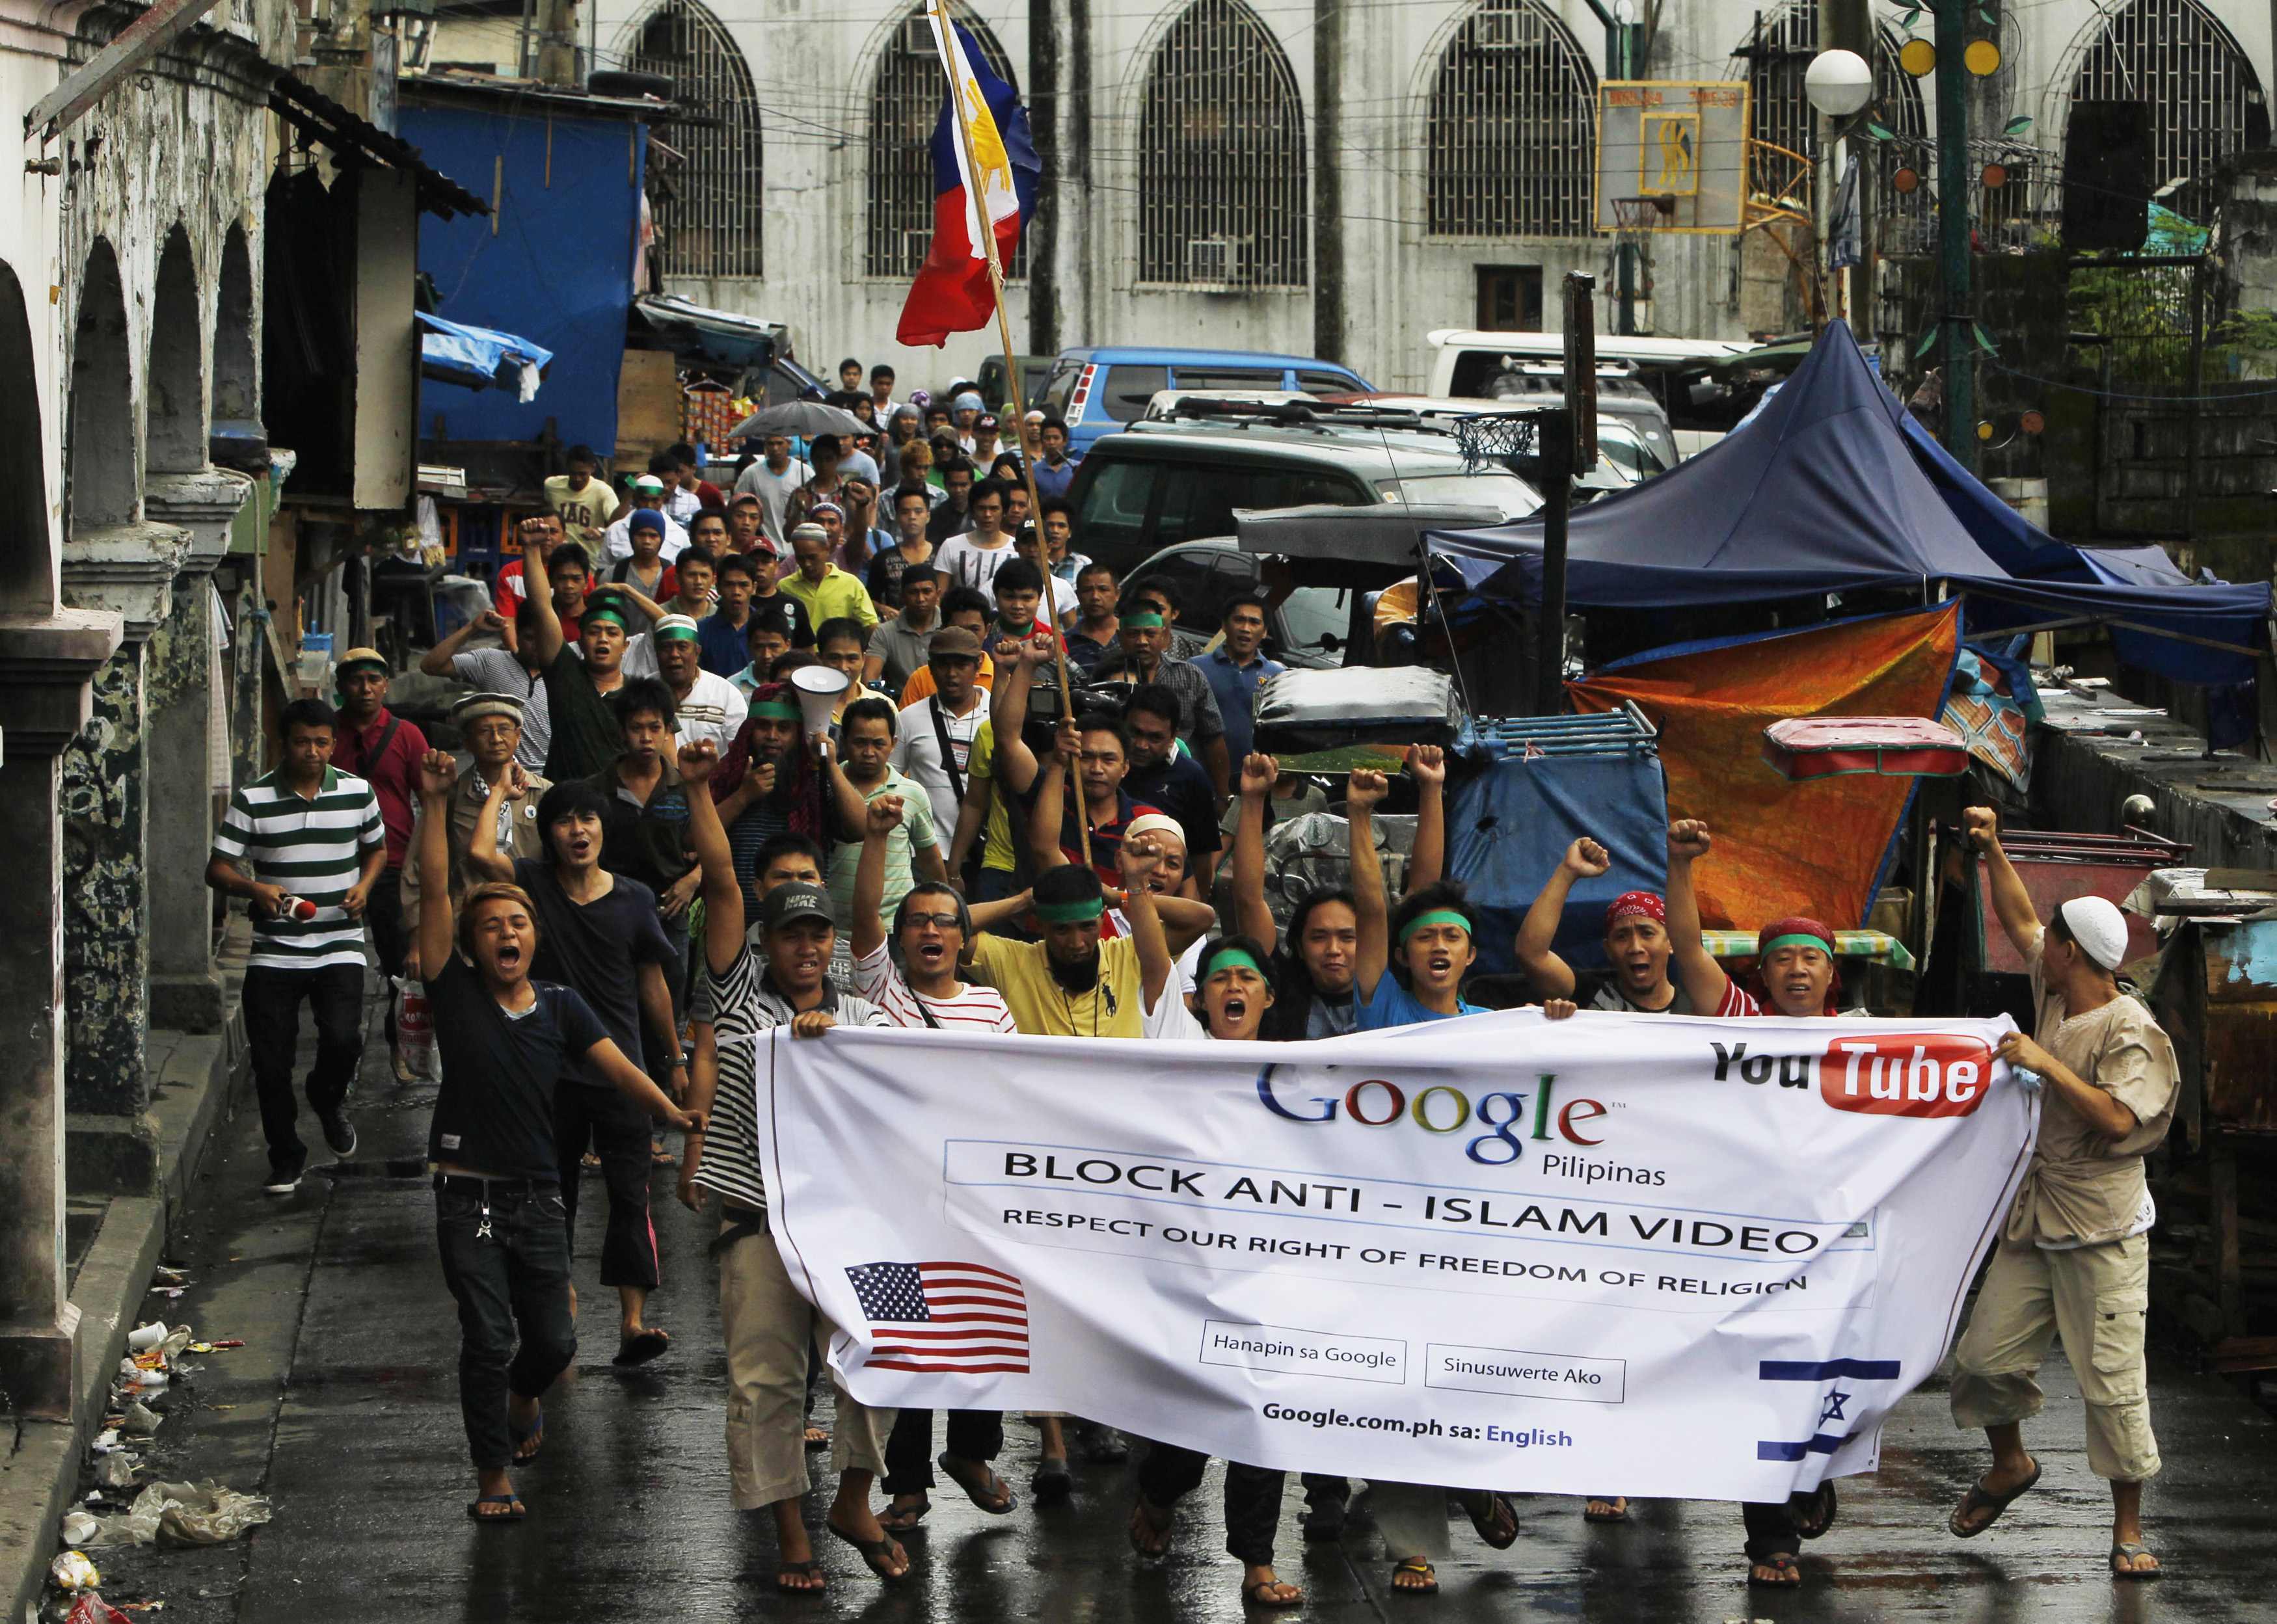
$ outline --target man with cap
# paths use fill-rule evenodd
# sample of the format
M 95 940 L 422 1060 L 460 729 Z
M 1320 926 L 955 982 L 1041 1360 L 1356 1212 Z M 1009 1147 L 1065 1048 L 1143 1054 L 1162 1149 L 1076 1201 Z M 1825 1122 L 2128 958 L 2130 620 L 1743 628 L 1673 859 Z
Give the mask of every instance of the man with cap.
M 673 561 L 689 541 L 684 526 L 664 510 L 668 494 L 661 478 L 651 474 L 633 480 L 630 503 L 605 532 L 602 563 L 605 566 L 631 557 L 636 552 L 631 530 L 644 512 L 653 516 L 660 540 L 657 551 L 666 564 Z
M 1680 818 L 1669 826 L 1666 926 L 1676 982 L 1693 1008 L 1726 1018 L 1770 1015 L 1808 1019 L 1866 1012 L 1839 1010 L 1834 932 L 1822 922 L 1801 915 L 1781 919 L 1762 927 L 1751 985 L 1743 987 L 1731 979 L 1704 947 L 1693 866 L 1712 850 L 1712 835 L 1704 821 Z M 1839 1508 L 1835 1488 L 1830 1478 L 1813 1491 L 1793 1493 L 1786 1501 L 1742 1504 L 1749 1583 L 1767 1588 L 1793 1588 L 1802 1582 L 1796 1559 L 1800 1539 L 1817 1539 L 1832 1526 Z
M 658 621 L 649 638 L 659 675 L 673 692 L 677 725 L 675 740 L 679 745 L 706 738 L 722 753 L 742 725 L 748 706 L 744 695 L 730 680 L 703 667 L 700 624 L 684 614 L 667 614 Z
M 532 619 L 523 650 L 541 673 L 553 732 L 544 772 L 558 783 L 592 775 L 614 760 L 623 746 L 613 698 L 627 681 L 622 662 L 630 632 L 625 610 L 613 595 L 597 594 L 587 603 L 576 649 L 570 649 L 554 607 L 543 558 L 529 562 L 533 573 Z
M 955 831 L 964 797 L 973 742 L 989 716 L 990 698 L 979 676 L 983 657 L 979 637 L 963 626 L 943 626 L 933 633 L 928 645 L 927 667 L 934 679 L 932 693 L 903 707 L 890 763 L 925 788 L 932 801 L 936 827 Z
M 659 601 L 674 596 L 678 586 L 672 569 L 662 555 L 665 526 L 670 522 L 653 509 L 640 509 L 628 518 L 632 550 L 606 569 L 605 581 L 630 588 L 632 606 L 628 609 L 628 631 L 636 634 L 648 629 L 662 607 Z
M 960 449 L 970 457 L 975 449 L 974 429 L 985 409 L 985 402 L 976 390 L 965 389 L 954 394 L 950 402 L 951 420 Z
M 826 976 L 835 937 L 826 892 L 814 884 L 784 883 L 765 896 L 756 952 L 745 937 L 745 893 L 721 819 L 705 789 L 717 763 L 701 744 L 680 758 L 694 803 L 688 831 L 702 874 L 706 1000 L 715 1041 L 700 1046 L 688 1108 L 706 1119 L 706 1133 L 689 1139 L 680 1189 L 694 1211 L 717 1202 L 720 1230 L 711 1250 L 720 1264 L 720 1309 L 727 1370 L 727 1441 L 735 1507 L 770 1511 L 780 1542 L 776 1588 L 792 1595 L 821 1591 L 827 1582 L 804 1527 L 800 1503 L 809 1486 L 803 1400 L 811 1341 L 830 1342 L 835 1329 L 796 1288 L 772 1233 L 756 1105 L 762 1034 L 786 1025 L 799 1040 L 825 1042 L 836 1025 L 889 1026 L 887 1014 L 870 1001 L 840 991 Z M 895 1412 L 869 1409 L 838 1385 L 832 1450 L 840 1485 L 824 1522 L 829 1534 L 852 1546 L 874 1574 L 890 1582 L 909 1572 L 909 1554 L 880 1523 L 869 1502 L 872 1485 L 886 1471 L 885 1449 Z M 787 702 L 771 689 L 761 708 Z
M 851 618 L 865 628 L 878 625 L 880 616 L 860 579 L 833 563 L 828 535 L 820 524 L 804 523 L 796 527 L 790 538 L 797 571 L 781 583 L 784 593 L 800 603 L 813 627 L 839 618 Z
M 1998 1056 L 2038 1078 L 2043 1103 L 2037 1137 L 2025 1177 L 1955 1351 L 1950 1403 L 1957 1427 L 1984 1429 L 1993 1451 L 1993 1468 L 1970 1488 L 1948 1521 L 1951 1533 L 1977 1537 L 2041 1477 L 2040 1465 L 2023 1447 L 2020 1423 L 2040 1412 L 2044 1398 L 2034 1375 L 2059 1334 L 2086 1404 L 2088 1468 L 2111 1483 L 2114 1515 L 2107 1565 L 2113 1580 L 2155 1579 L 2163 1570 L 2142 1541 L 2141 1486 L 2161 1468 L 2149 1412 L 2144 1343 L 2149 1288 L 2149 1233 L 2157 1217 L 2143 1160 L 2165 1137 L 2175 1112 L 2178 1072 L 2173 1044 L 2144 1006 L 2121 988 L 2116 975 L 2128 948 L 2126 918 L 2108 899 L 2086 896 L 2062 902 L 2043 929 L 2028 891 L 2001 846 L 1994 811 L 1979 806 L 1963 813 L 1968 837 L 1987 861 L 1991 898 L 2004 933 L 2031 969 L 2035 1034 L 2009 1033 Z
M 476 824 L 486 817 L 495 823 L 494 845 L 508 859 L 539 857 L 544 845 L 536 810 L 552 781 L 524 768 L 519 758 L 525 707 L 522 699 L 511 694 L 479 692 L 463 697 L 452 707 L 451 717 L 471 756 L 470 763 L 457 774 L 448 801 L 447 853 L 449 895 L 455 907 L 476 881 L 467 863 Z M 423 880 L 414 864 L 404 870 L 400 889 L 403 928 L 408 938 L 416 940 Z M 418 850 L 418 830 L 415 822 L 411 849 Z
M 368 900 L 365 914 L 384 977 L 402 975 L 411 939 L 401 921 L 399 889 L 418 800 L 419 765 L 429 746 L 420 727 L 394 715 L 385 705 L 392 676 L 388 659 L 373 648 L 355 648 L 342 655 L 335 672 L 340 709 L 331 755 L 332 766 L 369 781 L 378 800 L 386 834 L 386 867 Z M 398 1081 L 412 1081 L 412 1074 L 397 1050 L 392 987 L 385 1005 L 384 1024 Z
M 971 440 L 963 447 L 979 467 L 990 467 L 997 456 L 1001 421 L 995 414 L 984 411 L 974 421 Z

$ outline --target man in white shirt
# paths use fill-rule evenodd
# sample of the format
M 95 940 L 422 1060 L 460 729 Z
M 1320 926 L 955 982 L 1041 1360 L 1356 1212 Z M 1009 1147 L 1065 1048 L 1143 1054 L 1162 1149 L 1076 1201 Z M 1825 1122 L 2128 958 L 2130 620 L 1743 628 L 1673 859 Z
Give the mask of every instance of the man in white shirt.
M 973 488 L 969 510 L 971 528 L 942 543 L 933 560 L 934 566 L 950 586 L 965 586 L 979 592 L 994 606 L 994 581 L 1001 566 L 1017 556 L 1011 535 L 1002 527 L 1009 493 L 1003 481 L 984 480 Z
M 735 482 L 736 493 L 757 495 L 764 507 L 765 533 L 781 543 L 787 542 L 787 503 L 791 493 L 803 486 L 812 474 L 808 465 L 790 456 L 790 440 L 787 435 L 772 433 L 764 437 L 762 459 L 748 467 Z
M 889 765 L 923 785 L 931 800 L 938 829 L 955 830 L 963 797 L 972 742 L 989 714 L 989 698 L 977 681 L 981 654 L 979 639 L 963 626 L 946 626 L 933 633 L 927 662 L 936 684 L 935 693 L 903 709 Z
M 749 701 L 730 680 L 702 669 L 700 634 L 697 621 L 683 614 L 668 614 L 660 618 L 645 641 L 659 674 L 673 691 L 675 702 L 676 740 L 682 746 L 708 739 L 723 755 L 746 720 Z

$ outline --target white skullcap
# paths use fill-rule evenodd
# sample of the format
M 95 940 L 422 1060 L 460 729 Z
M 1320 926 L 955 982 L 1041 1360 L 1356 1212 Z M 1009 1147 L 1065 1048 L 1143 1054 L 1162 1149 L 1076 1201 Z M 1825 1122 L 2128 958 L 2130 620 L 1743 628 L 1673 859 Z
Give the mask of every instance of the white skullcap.
M 1126 844 L 1146 834 L 1169 835 L 1184 850 L 1187 845 L 1183 826 L 1174 819 L 1160 813 L 1151 812 L 1138 816 L 1131 820 L 1123 831 L 1123 839 Z
M 2091 896 L 2071 899 L 2060 906 L 2057 913 L 2073 938 L 2090 960 L 2107 970 L 2116 971 L 2124 959 L 2128 934 L 2124 916 L 2117 906 L 2106 899 Z

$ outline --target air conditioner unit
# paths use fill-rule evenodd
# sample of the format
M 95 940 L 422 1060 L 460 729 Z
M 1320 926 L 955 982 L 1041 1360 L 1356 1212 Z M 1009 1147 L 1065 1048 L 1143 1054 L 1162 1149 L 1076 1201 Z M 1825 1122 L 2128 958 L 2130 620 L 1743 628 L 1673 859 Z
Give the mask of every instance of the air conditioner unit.
M 1186 280 L 1193 284 L 1230 287 L 1246 284 L 1253 239 L 1246 236 L 1196 239 L 1188 243 Z
M 937 48 L 928 18 L 922 13 L 905 19 L 900 28 L 900 49 L 904 54 L 929 58 L 937 57 Z
M 1505 9 L 1483 10 L 1474 18 L 1470 39 L 1474 49 L 1483 52 L 1514 52 L 1540 47 L 1543 37 L 1541 14 L 1525 0 Z

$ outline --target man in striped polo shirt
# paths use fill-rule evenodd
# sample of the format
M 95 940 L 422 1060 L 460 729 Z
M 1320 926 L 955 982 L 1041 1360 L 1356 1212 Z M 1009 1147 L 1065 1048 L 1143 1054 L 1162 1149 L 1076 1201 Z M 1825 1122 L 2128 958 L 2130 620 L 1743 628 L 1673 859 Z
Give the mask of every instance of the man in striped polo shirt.
M 319 700 L 303 699 L 286 705 L 279 719 L 285 750 L 280 766 L 234 793 L 216 835 L 206 876 L 209 886 L 248 899 L 255 934 L 241 995 L 253 1069 L 271 1166 L 269 1194 L 290 1195 L 301 1176 L 308 1154 L 297 1135 L 293 1076 L 301 1000 L 312 1003 L 318 1049 L 304 1087 L 330 1149 L 342 1157 L 353 1154 L 357 1138 L 342 1109 L 361 1056 L 365 961 L 362 922 L 368 901 L 385 867 L 386 847 L 380 806 L 370 783 L 329 764 L 337 729 L 335 712 Z

